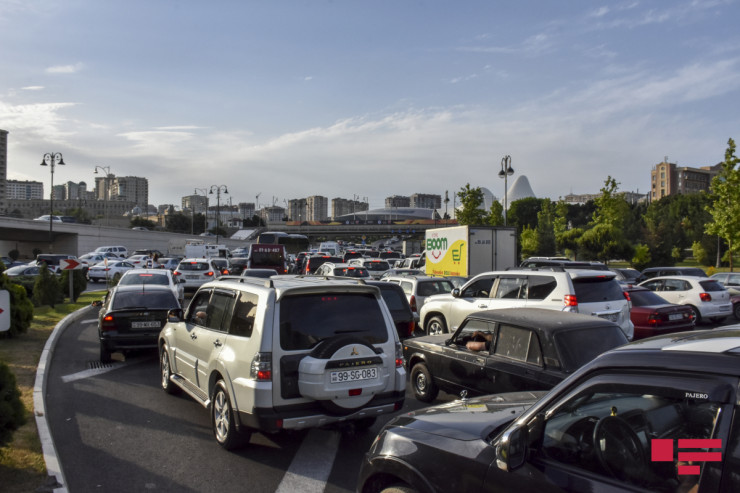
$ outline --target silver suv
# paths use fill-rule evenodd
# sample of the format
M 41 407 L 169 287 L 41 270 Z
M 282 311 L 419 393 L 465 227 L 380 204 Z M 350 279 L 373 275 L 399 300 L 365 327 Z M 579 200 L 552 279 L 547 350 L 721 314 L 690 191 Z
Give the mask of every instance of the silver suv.
M 384 277 L 380 280 L 393 283 L 400 285 L 406 295 L 413 312 L 417 314 L 429 296 L 451 293 L 454 289 L 454 285 L 451 281 L 444 278 L 421 275 L 401 275 Z
M 359 430 L 371 426 L 379 415 L 400 410 L 404 400 L 406 381 L 402 350 L 392 317 L 378 289 L 355 280 L 330 280 L 314 277 L 284 276 L 267 279 L 225 276 L 200 287 L 185 312 L 172 311 L 159 337 L 161 385 L 168 394 L 182 390 L 209 410 L 215 439 L 226 449 L 236 448 L 255 430 L 270 432 L 321 426 L 339 421 L 352 422 Z
M 566 269 L 560 272 L 545 270 L 516 270 L 488 272 L 480 274 L 449 294 L 429 297 L 420 309 L 420 326 L 429 334 L 453 332 L 468 315 L 476 311 L 503 308 L 514 308 L 533 307 L 589 314 L 609 320 L 618 324 L 630 341 L 633 337 L 634 326 L 630 319 L 630 305 L 629 296 L 622 288 L 611 271 L 573 270 Z

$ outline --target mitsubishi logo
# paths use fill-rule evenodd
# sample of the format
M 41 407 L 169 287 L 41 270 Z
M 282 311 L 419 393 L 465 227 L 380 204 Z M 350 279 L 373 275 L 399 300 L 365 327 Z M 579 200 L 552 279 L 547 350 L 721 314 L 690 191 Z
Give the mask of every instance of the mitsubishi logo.
M 610 310 L 611 308 L 612 307 L 608 304 L 606 304 L 605 308 L 606 310 Z
M 350 355 L 359 355 L 359 354 L 356 349 L 356 347 L 353 347 L 352 351 Z

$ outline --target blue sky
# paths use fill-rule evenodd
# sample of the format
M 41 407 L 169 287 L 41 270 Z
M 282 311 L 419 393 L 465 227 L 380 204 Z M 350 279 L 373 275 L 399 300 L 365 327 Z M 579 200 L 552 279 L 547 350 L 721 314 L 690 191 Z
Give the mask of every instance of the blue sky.
M 597 193 L 608 175 L 619 181 L 621 190 L 648 192 L 650 169 L 666 157 L 682 166 L 710 166 L 722 160 L 729 138 L 740 139 L 740 9 L 737 1 L 527 1 L 335 0 L 93 1 L 0 0 L 0 129 L 9 130 L 8 179 L 43 181 L 48 195 L 49 168 L 38 166 L 45 152 L 62 152 L 67 166 L 56 168 L 54 182 L 94 182 L 94 166 L 107 166 L 115 175 L 148 177 L 151 204 L 177 203 L 196 188 L 226 184 L 233 203 L 258 200 L 261 205 L 314 195 L 349 198 L 366 196 L 371 208 L 381 207 L 387 195 L 458 192 L 466 183 L 488 188 L 499 198 L 505 185 L 497 175 L 503 155 L 511 155 L 516 177 L 525 174 L 537 196 L 556 199 L 569 193 Z

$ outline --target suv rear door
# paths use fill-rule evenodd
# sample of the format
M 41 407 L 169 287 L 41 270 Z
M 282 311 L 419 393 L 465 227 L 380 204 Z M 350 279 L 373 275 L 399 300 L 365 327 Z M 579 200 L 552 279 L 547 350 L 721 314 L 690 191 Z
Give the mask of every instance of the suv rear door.
M 594 275 L 580 276 L 572 274 L 572 281 L 578 305 L 578 312 L 593 315 L 617 323 L 631 340 L 632 334 L 628 330 L 630 323 L 630 308 L 624 291 L 614 275 Z

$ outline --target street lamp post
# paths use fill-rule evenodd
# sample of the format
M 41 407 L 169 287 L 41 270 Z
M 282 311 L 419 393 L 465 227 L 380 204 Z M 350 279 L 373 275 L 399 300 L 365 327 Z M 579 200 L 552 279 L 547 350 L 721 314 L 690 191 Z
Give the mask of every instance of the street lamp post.
M 193 192 L 197 194 L 201 191 L 206 199 L 206 205 L 204 213 L 204 232 L 208 231 L 207 230 L 207 223 L 208 201 L 208 190 L 204 188 L 195 188 Z
M 220 195 L 223 188 L 223 193 L 228 194 L 228 190 L 226 185 L 212 185 L 210 188 L 209 194 L 213 194 L 216 189 L 217 201 L 217 210 L 216 229 L 217 233 L 216 234 L 216 244 L 218 244 L 219 239 L 220 217 Z
M 514 171 L 511 165 L 511 155 L 507 155 L 502 158 L 501 165 L 501 170 L 497 175 L 505 180 L 504 201 L 504 226 L 507 226 L 508 193 L 508 176 L 513 175 Z
M 99 166 L 95 166 L 94 173 L 98 175 L 98 169 L 102 170 L 106 172 L 104 179 L 104 194 L 103 198 L 104 204 L 104 216 L 107 226 L 110 226 L 109 222 L 108 209 L 107 202 L 110 194 L 109 189 L 109 178 L 111 174 L 110 167 Z
M 47 153 L 43 155 L 42 166 L 50 166 L 51 178 L 50 203 L 49 226 L 49 245 L 50 253 L 53 253 L 53 202 L 54 196 L 53 183 L 54 169 L 56 165 L 65 165 L 62 154 L 60 153 Z

